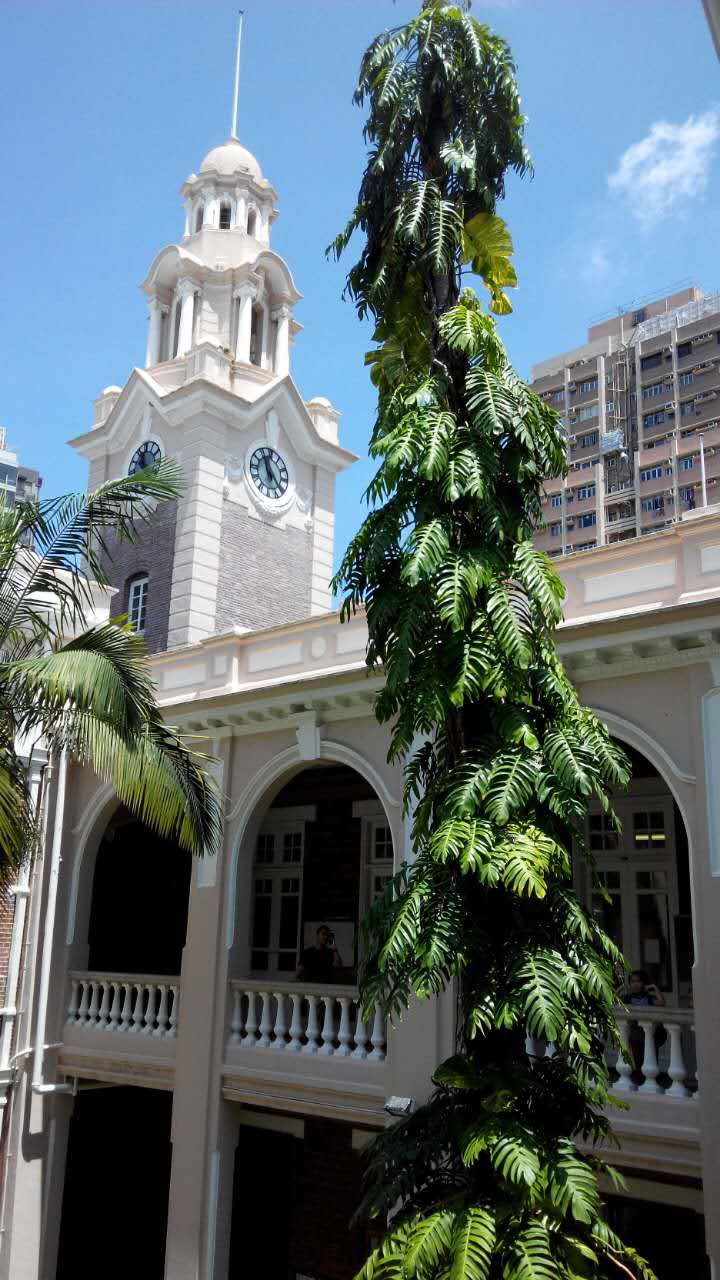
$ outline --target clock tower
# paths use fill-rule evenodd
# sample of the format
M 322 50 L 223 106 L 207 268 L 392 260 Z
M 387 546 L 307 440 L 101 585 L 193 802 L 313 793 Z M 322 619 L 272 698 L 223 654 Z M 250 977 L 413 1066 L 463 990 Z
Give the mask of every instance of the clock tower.
M 271 248 L 271 228 L 276 215 L 276 193 L 253 156 L 233 137 L 210 151 L 183 185 L 184 230 L 181 240 L 158 252 L 141 287 L 148 300 L 149 321 L 145 367 L 133 369 L 124 387 L 110 386 L 96 399 L 92 428 L 70 442 L 88 460 L 90 488 L 166 456 L 180 462 L 185 489 L 178 503 L 162 505 L 135 544 L 115 547 L 109 575 L 117 591 L 115 613 L 127 612 L 154 651 L 190 644 L 233 628 L 250 631 L 328 611 L 331 603 L 329 581 L 332 570 L 335 476 L 355 459 L 338 443 L 338 414 L 322 396 L 304 402 L 289 372 L 292 342 L 301 328 L 293 314 L 300 296 L 286 263 Z

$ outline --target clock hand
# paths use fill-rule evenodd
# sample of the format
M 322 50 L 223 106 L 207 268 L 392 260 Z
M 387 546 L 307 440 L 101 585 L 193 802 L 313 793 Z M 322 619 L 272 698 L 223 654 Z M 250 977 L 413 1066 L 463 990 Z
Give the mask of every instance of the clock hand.
M 272 483 L 272 475 L 267 457 L 263 457 L 263 464 L 265 476 L 265 483 L 268 485 Z

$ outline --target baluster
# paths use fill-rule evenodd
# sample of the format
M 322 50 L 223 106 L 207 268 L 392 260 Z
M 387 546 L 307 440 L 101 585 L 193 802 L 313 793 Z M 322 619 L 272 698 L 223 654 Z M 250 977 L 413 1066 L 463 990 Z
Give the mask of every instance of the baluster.
M 157 989 L 154 984 L 148 984 L 147 988 L 148 996 L 144 1018 L 144 1024 L 141 1035 L 151 1035 L 153 1031 L 153 1026 L 156 1016 L 156 1007 Z
M 286 1050 L 286 1045 L 285 1036 L 287 1032 L 287 1024 L 285 1020 L 285 993 L 281 992 L 274 992 L 276 1003 L 276 1013 L 274 1031 L 274 1041 L 271 1047 L 278 1050 Z
M 100 998 L 101 983 L 96 981 L 92 985 L 92 996 L 88 1013 L 88 1025 L 95 1028 L 98 1022 L 98 1013 Z
M 262 1009 L 260 1025 L 260 1038 L 257 1042 L 257 1047 L 262 1048 L 267 1048 L 271 1046 L 270 1033 L 272 1029 L 272 1023 L 270 1017 L 270 992 L 259 992 L 262 1002 Z
M 334 1011 L 335 997 L 324 995 L 322 999 L 324 1006 L 322 1033 L 322 1046 L 319 1050 L 320 1055 L 333 1055 L 335 1051 L 335 1038 Z
M 71 992 L 67 1015 L 67 1025 L 71 1025 L 75 1023 L 78 1012 L 78 1002 L 79 984 L 78 980 L 71 979 Z
M 132 1020 L 131 1033 L 136 1034 L 141 1032 L 143 1021 L 143 1006 L 145 989 L 143 984 L 134 984 L 136 993 L 134 1003 Z
M 109 1021 L 110 999 L 112 993 L 116 985 L 107 980 L 102 983 L 103 991 L 102 1001 L 99 1012 L 97 1025 L 99 1029 L 107 1029 Z
M 291 993 L 292 1007 L 291 1023 L 289 1031 L 290 1037 L 290 1041 L 287 1045 L 287 1051 L 296 1053 L 301 1051 L 302 1047 L 301 1039 L 303 1032 L 302 1018 L 301 1013 L 302 997 L 300 993 L 295 992 Z
M 157 1017 L 157 1026 L 151 1034 L 155 1037 L 162 1037 L 166 1035 L 168 1015 L 169 988 L 166 984 L 162 984 L 159 989 L 160 991 L 160 1002 Z
M 666 1092 L 670 1095 L 688 1097 L 690 1093 L 684 1083 L 687 1073 L 682 1044 L 682 1027 L 679 1023 L 665 1022 L 664 1024 L 670 1037 L 670 1060 L 668 1068 L 668 1074 L 673 1082 Z
M 349 1014 L 349 997 L 340 997 L 339 1000 L 341 1011 L 340 1022 L 338 1032 L 338 1036 L 339 1046 L 336 1052 L 340 1056 L 345 1057 L 350 1056 L 351 1051 L 350 1047 L 351 1037 Z
M 88 1005 L 91 992 L 91 983 L 86 980 L 82 980 L 82 994 L 80 1004 L 78 1011 L 78 1025 L 85 1026 L 87 1022 Z
M 133 988 L 131 983 L 125 982 L 118 985 L 118 1002 L 119 1004 L 120 988 L 122 989 L 122 1005 L 119 1017 L 119 1025 L 116 1021 L 111 1024 L 111 1028 L 123 1032 L 127 1032 L 132 1029 L 131 1025 L 132 1013 L 132 992 Z M 113 1018 L 115 1017 L 113 1005 Z
M 354 1036 L 355 1048 L 352 1054 L 353 1058 L 363 1060 L 367 1058 L 367 1043 L 369 1038 L 367 1028 L 363 1019 L 361 1002 L 358 997 L 356 1004 L 356 1018 Z
M 611 1087 L 617 1092 L 627 1092 L 634 1091 L 636 1087 L 631 1080 L 633 1068 L 632 1059 L 629 1048 L 629 1018 L 621 1016 L 617 1016 L 617 1024 L 621 1045 L 616 1064 L 616 1070 L 620 1079 Z M 630 1056 L 629 1062 L 625 1057 L 625 1052 Z
M 654 1036 L 656 1023 L 648 1020 L 638 1019 L 640 1026 L 644 1033 L 644 1053 L 642 1067 L 642 1072 L 645 1077 L 644 1083 L 640 1085 L 639 1092 L 661 1094 L 663 1091 L 657 1080 L 659 1069 Z
M 318 1050 L 319 1029 L 318 1024 L 317 1011 L 318 997 L 312 994 L 307 994 L 306 997 L 308 1004 L 308 1015 L 306 1031 L 306 1040 L 307 1042 L 303 1048 L 302 1052 L 310 1054 L 316 1054 Z
M 371 1039 L 373 1046 L 373 1050 L 369 1056 L 370 1060 L 381 1061 L 385 1059 L 385 1054 L 384 1050 L 385 1042 L 384 1021 L 381 1007 L 379 1004 L 375 1009 Z
M 168 1038 L 177 1038 L 177 1027 L 179 1019 L 179 1005 L 180 993 L 178 985 L 173 985 L 170 989 L 172 996 L 172 1006 L 168 1021 L 169 1025 L 167 1033 Z
M 248 1008 L 245 1027 L 246 1034 L 241 1043 L 244 1048 L 254 1048 L 257 1043 L 257 1035 L 258 1025 L 257 1018 L 256 995 L 255 991 L 248 991 L 247 995 L 248 1001 Z
M 241 1041 L 241 1035 L 243 1027 L 241 1003 L 242 999 L 242 990 L 238 987 L 233 987 L 233 1003 L 230 1028 L 231 1030 L 231 1042 L 238 1043 Z
M 108 1029 L 113 1032 L 120 1029 L 119 1022 L 121 1015 L 121 993 L 122 987 L 120 983 L 115 983 L 113 986 L 113 998 L 110 1013 L 110 1020 Z

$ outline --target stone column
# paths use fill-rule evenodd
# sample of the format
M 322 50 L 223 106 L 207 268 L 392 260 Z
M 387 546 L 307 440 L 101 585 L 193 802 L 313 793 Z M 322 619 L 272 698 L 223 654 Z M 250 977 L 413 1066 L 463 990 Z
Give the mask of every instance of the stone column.
M 178 341 L 177 357 L 184 356 L 190 351 L 192 344 L 192 333 L 194 302 L 194 298 L 197 286 L 193 280 L 183 279 L 178 284 L 177 294 L 181 302 L 181 311 Z
M 257 293 L 255 285 L 249 282 L 244 282 L 235 289 L 233 297 L 239 301 L 239 308 L 236 343 L 235 358 L 238 362 L 249 363 L 252 319 L 252 305 Z
M 234 206 L 234 215 L 233 228 L 245 231 L 247 223 L 247 197 L 243 192 L 238 192 L 235 197 Z
M 277 323 L 274 357 L 274 370 L 277 376 L 284 377 L 289 373 L 289 329 L 290 309 L 286 304 L 272 310 L 272 319 Z
M 191 233 L 191 216 L 192 204 L 190 200 L 186 199 L 184 203 L 185 219 L 183 235 L 183 239 L 187 239 Z
M 160 359 L 160 348 L 162 329 L 162 317 L 168 311 L 157 298 L 152 298 L 149 303 L 149 328 L 145 364 L 146 368 L 158 363 Z
M 181 976 L 182 1002 L 178 1031 L 172 1127 L 172 1158 L 165 1268 L 165 1280 L 190 1280 L 227 1275 L 234 1153 L 238 1125 L 232 1108 L 222 1100 L 220 1068 L 228 1032 L 227 1012 L 228 949 L 217 940 L 224 939 L 224 897 L 229 839 L 227 833 L 219 857 L 195 860 L 190 895 L 187 934 Z M 218 779 L 222 788 L 223 773 L 229 774 L 232 741 L 229 737 L 212 743 L 212 753 L 219 758 Z

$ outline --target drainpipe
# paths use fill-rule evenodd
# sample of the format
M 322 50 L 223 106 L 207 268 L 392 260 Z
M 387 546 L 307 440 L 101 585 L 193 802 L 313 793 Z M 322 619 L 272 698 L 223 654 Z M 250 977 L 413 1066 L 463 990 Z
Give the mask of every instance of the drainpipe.
M 31 1091 L 36 1094 L 73 1093 L 72 1084 L 43 1083 L 44 1056 L 46 1047 L 45 1040 L 55 922 L 57 894 L 60 866 L 65 812 L 68 753 L 64 749 L 60 754 L 47 900 L 45 914 L 35 1042 Z

